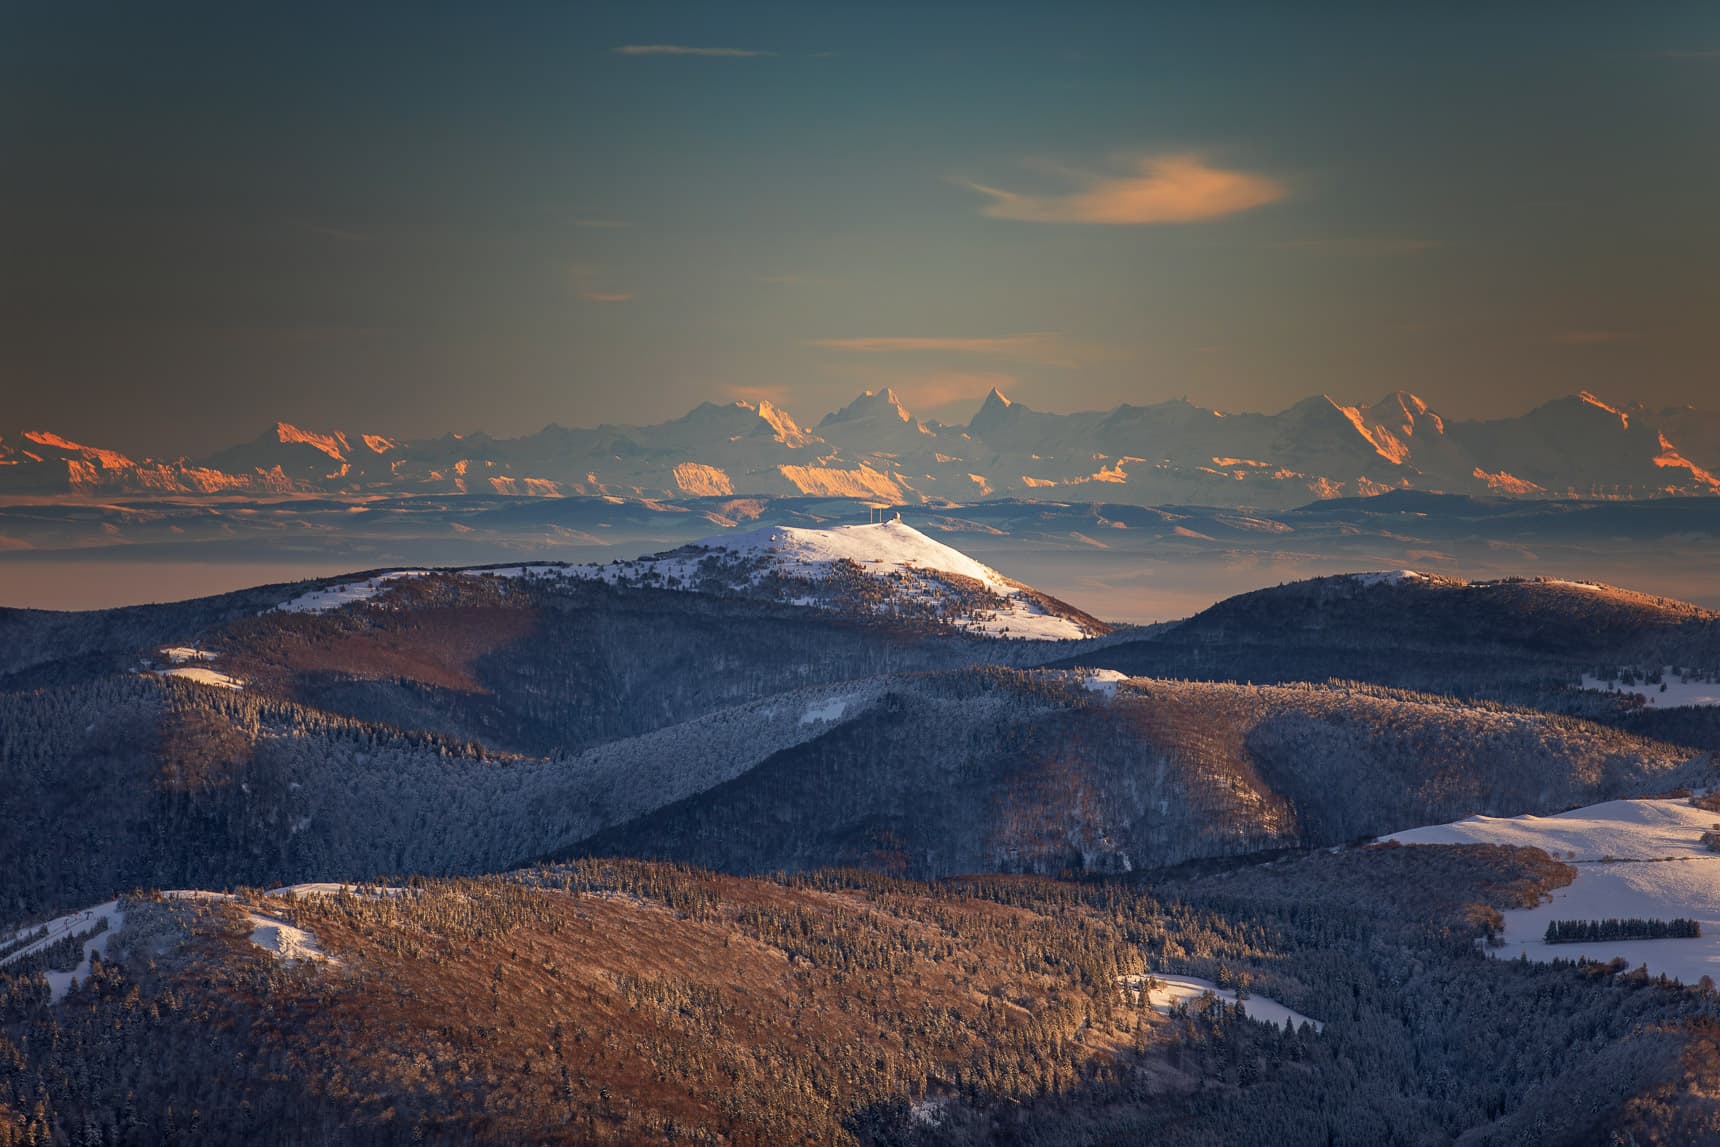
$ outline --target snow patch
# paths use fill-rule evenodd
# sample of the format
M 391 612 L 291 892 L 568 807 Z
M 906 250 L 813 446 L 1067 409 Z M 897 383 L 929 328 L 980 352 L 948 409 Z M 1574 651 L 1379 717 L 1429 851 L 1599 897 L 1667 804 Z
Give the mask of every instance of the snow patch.
M 1670 666 L 1662 671 L 1662 684 L 1641 681 L 1629 684 L 1606 680 L 1586 673 L 1581 679 L 1580 689 L 1632 694 L 1642 697 L 1648 707 L 1659 708 L 1696 707 L 1720 705 L 1720 683 L 1688 679 L 1678 673 Z
M 203 685 L 234 690 L 244 689 L 244 682 L 240 679 L 218 671 L 200 666 L 177 666 L 156 671 L 157 675 L 183 678 Z
M 1157 1010 L 1168 1014 L 1177 1003 L 1185 1001 L 1192 1002 L 1208 991 L 1229 1005 L 1238 1002 L 1234 990 L 1221 988 L 1211 981 L 1187 976 L 1155 975 L 1161 986 L 1151 992 L 1148 1003 Z M 1281 1027 L 1288 1021 L 1297 1028 L 1305 1023 L 1322 1032 L 1325 1025 L 1268 998 L 1252 994 L 1241 1003 L 1249 1018 Z M 1139 991 L 1145 978 L 1137 974 L 1120 978 L 1132 990 Z
M 1416 571 L 1404 569 L 1404 570 L 1355 573 L 1348 575 L 1351 580 L 1362 586 L 1393 585 L 1400 585 L 1426 582 L 1430 580 L 1427 575 Z
M 277 918 L 249 912 L 245 918 L 254 926 L 249 937 L 252 943 L 273 953 L 284 962 L 291 963 L 307 960 L 323 961 L 335 966 L 340 962 L 324 952 L 310 933 Z
M 803 726 L 818 723 L 825 723 L 837 721 L 844 715 L 849 698 L 832 698 L 822 703 L 808 707 L 799 717 L 798 724 Z
M 252 943 L 274 954 L 286 963 L 313 960 L 338 967 L 340 961 L 324 952 L 312 934 L 282 919 L 247 909 L 243 914 L 245 920 L 253 926 L 248 936 Z M 167 899 L 232 902 L 236 899 L 232 894 L 200 890 L 182 889 L 164 891 L 160 894 Z M 305 893 L 316 894 L 360 887 L 352 885 L 311 883 L 282 887 L 268 895 L 296 895 Z
M 72 972 L 48 971 L 44 973 L 50 987 L 50 1001 L 56 1003 L 62 1000 L 76 984 L 91 977 L 93 964 L 92 955 L 100 955 L 105 959 L 109 940 L 122 929 L 125 917 L 118 907 L 118 899 L 62 916 L 43 924 L 22 929 L 7 938 L 7 942 L 15 942 L 46 928 L 46 935 L 0 959 L 1 968 L 38 952 L 66 938 L 97 928 L 105 919 L 107 928 L 84 942 L 80 960 Z
M 368 601 L 396 580 L 427 576 L 433 571 L 418 569 L 385 572 L 368 579 L 318 588 L 274 607 L 279 612 L 320 614 L 351 604 Z
M 1129 678 L 1127 674 L 1111 669 L 1077 670 L 1082 687 L 1088 690 L 1109 697 L 1114 697 L 1120 684 L 1128 682 Z
M 1607 802 L 1552 816 L 1484 817 L 1400 832 L 1382 839 L 1407 845 L 1495 844 L 1537 847 L 1578 868 L 1576 880 L 1535 907 L 1504 912 L 1503 946 L 1494 953 L 1506 959 L 1523 955 L 1537 961 L 1589 959 L 1604 962 L 1619 957 L 1691 985 L 1707 974 L 1720 982 L 1720 857 L 1701 844 L 1700 835 L 1720 827 L 1720 813 L 1694 808 L 1683 798 Z M 1688 918 L 1700 922 L 1704 934 L 1698 938 L 1545 944 L 1544 936 L 1550 920 L 1633 918 L 1661 919 Z
M 186 646 L 164 647 L 158 651 L 173 665 L 183 665 L 189 662 L 200 661 L 215 661 L 220 655 L 218 651 Z

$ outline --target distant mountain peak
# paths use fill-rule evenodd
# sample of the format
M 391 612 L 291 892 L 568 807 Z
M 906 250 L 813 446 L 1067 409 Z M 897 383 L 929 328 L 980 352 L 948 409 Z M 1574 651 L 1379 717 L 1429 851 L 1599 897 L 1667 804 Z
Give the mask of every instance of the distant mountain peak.
M 809 429 L 772 400 L 704 402 L 680 418 L 645 426 L 548 427 L 536 434 L 498 439 L 479 433 L 415 439 L 308 429 L 283 420 L 257 437 L 195 460 L 131 457 L 39 431 L 0 440 L 0 493 L 138 492 L 217 493 L 236 491 L 666 498 L 723 494 L 877 498 L 901 505 L 1002 498 L 1105 500 L 1128 504 L 1283 508 L 1321 499 L 1373 496 L 1397 487 L 1518 497 L 1625 498 L 1720 493 L 1720 413 L 1612 404 L 1586 391 L 1551 400 L 1522 415 L 1449 422 L 1422 396 L 1400 389 L 1362 406 L 1319 393 L 1276 413 L 1223 413 L 1181 399 L 1067 414 L 1037 411 L 991 387 L 966 426 L 917 420 L 891 388 L 868 389 Z
M 806 445 L 814 441 L 814 437 L 801 428 L 788 413 L 767 400 L 761 400 L 756 407 L 756 412 L 759 419 L 769 427 L 775 440 L 783 445 L 796 447 Z
M 782 445 L 795 448 L 803 447 L 819 440 L 805 430 L 784 410 L 768 400 L 761 399 L 757 403 L 741 400 L 723 404 L 704 402 L 674 423 L 726 435 L 741 433 L 766 437 Z
M 1396 390 L 1362 411 L 1369 420 L 1385 424 L 1395 433 L 1405 437 L 1412 437 L 1425 426 L 1437 435 L 1445 434 L 1445 423 L 1443 417 L 1433 410 L 1427 401 L 1407 390 Z
M 812 528 L 770 526 L 713 537 L 652 557 L 570 569 L 573 574 L 617 584 L 726 592 L 783 599 L 796 604 L 901 617 L 992 636 L 1047 640 L 1074 640 L 1108 632 L 1110 627 L 1078 610 L 1008 578 L 992 568 L 902 522 L 899 516 L 888 522 Z M 877 585 L 856 585 L 856 577 Z
M 825 416 L 819 424 L 821 428 L 825 426 L 868 419 L 880 418 L 887 422 L 895 421 L 907 424 L 912 422 L 912 417 L 891 387 L 880 391 L 868 390 L 844 407 Z
M 1008 398 L 996 387 L 992 387 L 968 426 L 969 432 L 983 437 L 988 429 L 995 429 L 1003 425 L 1016 413 L 1027 408 L 1018 406 Z
M 321 434 L 304 430 L 284 421 L 277 421 L 272 432 L 274 440 L 283 445 L 300 444 L 309 446 L 338 462 L 345 462 L 350 448 L 345 435 L 338 431 L 331 434 Z
M 96 464 L 105 470 L 116 470 L 132 468 L 136 465 L 129 457 L 118 452 L 87 446 L 48 431 L 28 431 L 21 435 L 23 440 L 35 446 L 48 448 L 52 451 L 75 456 Z
M 1597 408 L 1618 418 L 1622 427 L 1628 428 L 1629 422 L 1629 415 L 1622 410 L 1607 403 L 1591 392 L 1585 389 L 1576 396 L 1578 401 L 1586 405 Z

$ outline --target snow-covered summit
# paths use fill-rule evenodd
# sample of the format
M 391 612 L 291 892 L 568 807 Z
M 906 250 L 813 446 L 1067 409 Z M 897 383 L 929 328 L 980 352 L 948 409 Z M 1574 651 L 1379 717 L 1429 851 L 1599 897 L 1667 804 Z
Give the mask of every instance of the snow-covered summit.
M 1429 576 L 1420 572 L 1406 569 L 1391 571 L 1375 571 L 1354 573 L 1347 575 L 1352 581 L 1363 586 L 1386 585 L 1400 585 L 1430 582 Z
M 889 522 L 813 529 L 773 526 L 708 539 L 655 556 L 597 566 L 569 567 L 569 574 L 623 584 L 772 596 L 800 604 L 932 620 L 991 635 L 1046 640 L 1074 640 L 1107 632 L 1109 627 L 1069 606 L 1013 580 L 969 556 L 926 535 L 897 519 Z
M 319 614 L 348 607 L 387 604 L 387 591 L 400 581 L 439 573 L 479 577 L 593 580 L 615 585 L 717 593 L 769 599 L 796 605 L 936 624 L 991 636 L 1040 640 L 1077 640 L 1109 633 L 1111 627 L 1071 606 L 1023 584 L 897 520 L 890 522 L 817 528 L 771 526 L 709 538 L 668 552 L 605 564 L 492 566 L 440 571 L 409 569 L 377 572 L 360 579 L 319 585 L 273 607 L 276 612 Z M 181 667 L 171 671 L 188 675 L 196 670 Z

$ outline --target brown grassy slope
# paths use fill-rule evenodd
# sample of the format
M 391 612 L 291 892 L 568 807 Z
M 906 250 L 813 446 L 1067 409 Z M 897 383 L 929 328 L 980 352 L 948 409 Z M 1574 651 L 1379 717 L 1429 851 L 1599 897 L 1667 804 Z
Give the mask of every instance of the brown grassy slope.
M 132 1141 L 155 1142 L 199 1119 L 207 1141 L 408 1143 L 623 1142 L 914 1142 L 914 1102 L 947 1114 L 933 1141 L 976 1142 L 1324 1142 L 1327 1117 L 1345 1126 L 1374 1110 L 1455 1134 L 1524 1108 L 1550 1073 L 1587 1070 L 1598 1114 L 1666 1078 L 1685 1037 L 1674 1031 L 1620 1084 L 1605 1048 L 1643 1024 L 1677 1023 L 1689 993 L 1646 985 L 1613 989 L 1606 975 L 1476 959 L 1485 910 L 1534 898 L 1571 872 L 1533 850 L 1384 848 L 1313 856 L 1174 882 L 1195 904 L 1126 884 L 992 877 L 925 885 L 839 872 L 791 882 L 746 880 L 639 862 L 587 863 L 499 878 L 421 883 L 406 895 L 130 904 L 112 968 L 56 1006 L 12 1000 L 0 976 L 0 1103 L 31 1118 L 36 1095 L 62 1138 L 92 1122 L 133 1121 Z M 1234 1021 L 1143 1014 L 1114 977 L 1147 969 L 1224 979 L 1227 966 L 1257 991 L 1331 1022 L 1325 1036 L 1297 1036 Z M 247 940 L 246 908 L 294 918 L 339 962 L 286 966 Z M 1624 1041 L 1619 1054 L 1641 1059 L 1648 1045 Z
M 522 639 L 540 623 L 535 610 L 500 587 L 482 583 L 459 586 L 461 600 L 438 601 L 436 582 L 469 582 L 475 579 L 423 578 L 406 580 L 389 587 L 375 599 L 382 607 L 315 615 L 271 613 L 234 624 L 217 639 L 227 647 L 220 667 L 246 681 L 249 687 L 299 700 L 297 682 L 307 674 L 337 674 L 360 679 L 405 681 L 440 689 L 471 693 L 487 692 L 474 673 L 477 661 Z
M 920 898 L 662 872 L 649 866 L 623 865 L 639 893 L 582 894 L 493 881 L 440 883 L 401 899 L 344 898 L 257 901 L 264 911 L 294 916 L 340 963 L 284 974 L 221 919 L 232 910 L 210 906 L 198 963 L 183 983 L 218 1011 L 252 1012 L 254 1039 L 285 1052 L 293 1074 L 318 1081 L 362 1122 L 421 1118 L 438 1133 L 488 1142 L 634 1140 L 698 1128 L 736 1142 L 824 1141 L 865 1104 L 981 1081 L 1021 1095 L 1071 1087 L 1163 1022 L 1127 1008 L 1105 984 L 1137 959 L 1101 930 L 1083 953 L 1045 915 L 987 902 L 938 904 Z

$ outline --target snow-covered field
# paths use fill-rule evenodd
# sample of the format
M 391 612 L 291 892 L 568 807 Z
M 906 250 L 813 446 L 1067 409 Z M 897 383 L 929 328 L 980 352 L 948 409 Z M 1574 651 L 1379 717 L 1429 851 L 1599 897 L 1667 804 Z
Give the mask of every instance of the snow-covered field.
M 1350 578 L 1357 583 L 1365 586 L 1386 585 L 1398 585 L 1430 581 L 1427 575 L 1416 571 L 1406 570 L 1367 572 L 1349 574 Z
M 0 967 L 6 966 L 70 936 L 88 931 L 106 920 L 107 929 L 84 942 L 80 960 L 75 969 L 69 972 L 49 971 L 44 974 L 50 986 L 51 1001 L 58 1002 L 80 981 L 89 977 L 92 971 L 92 953 L 105 957 L 109 940 L 120 931 L 124 923 L 124 913 L 119 910 L 118 900 L 113 900 L 93 907 L 59 917 L 46 923 L 47 936 L 0 959 Z M 6 941 L 14 941 L 39 930 L 45 925 L 38 924 L 6 937 Z
M 316 960 L 338 965 L 339 961 L 324 952 L 310 933 L 277 918 L 254 913 L 246 913 L 246 919 L 254 925 L 249 937 L 252 943 L 275 954 L 281 960 L 288 963 L 306 960 Z
M 1088 690 L 1110 698 L 1115 697 L 1119 686 L 1129 680 L 1127 674 L 1111 669 L 1076 670 L 1081 686 Z
M 241 679 L 209 667 L 221 657 L 219 651 L 189 646 L 172 646 L 159 649 L 159 656 L 168 662 L 168 667 L 153 669 L 157 675 L 177 677 L 213 687 L 237 690 L 244 688 L 244 683 Z M 145 667 L 152 663 L 145 660 Z
M 395 580 L 429 575 L 431 571 L 419 569 L 387 571 L 367 579 L 339 584 L 309 591 L 276 607 L 277 611 L 297 613 L 323 613 L 352 603 L 368 601 Z
M 244 682 L 240 679 L 204 666 L 182 665 L 155 671 L 160 675 L 183 678 L 208 686 L 238 690 L 244 688 Z
M 1604 680 L 1598 677 L 1585 674 L 1580 682 L 1583 689 L 1634 694 L 1643 698 L 1649 707 L 1664 708 L 1720 705 L 1720 683 L 1705 681 L 1686 680 L 1675 672 L 1671 666 L 1663 670 L 1664 687 L 1644 681 L 1632 684 Z
M 837 697 L 809 706 L 798 719 L 798 724 L 803 725 L 834 722 L 842 718 L 853 699 L 843 697 Z
M 1505 911 L 1504 945 L 1494 953 L 1511 959 L 1521 954 L 1538 961 L 1585 958 L 1606 962 L 1618 956 L 1691 985 L 1707 974 L 1720 982 L 1720 857 L 1700 844 L 1701 833 L 1720 827 L 1720 814 L 1692 807 L 1684 798 L 1609 802 L 1546 817 L 1495 818 L 1480 816 L 1449 824 L 1409 830 L 1383 839 L 1404 844 L 1434 845 L 1480 843 L 1539 847 L 1558 859 L 1578 866 L 1577 879 L 1535 908 Z M 1627 918 L 1691 918 L 1703 925 L 1700 938 L 1548 944 L 1542 939 L 1551 920 Z
M 212 661 L 219 657 L 218 651 L 186 646 L 163 647 L 159 652 L 174 665 L 181 665 L 197 661 Z
M 1226 1003 L 1236 1003 L 1235 991 L 1218 987 L 1215 983 L 1194 977 L 1184 976 L 1156 975 L 1162 986 L 1152 992 L 1148 1003 L 1157 1010 L 1168 1014 L 1177 1002 L 1194 1000 L 1209 991 Z M 1294 1011 L 1271 999 L 1252 994 L 1242 1002 L 1248 1017 L 1282 1027 L 1287 1020 L 1297 1027 L 1307 1022 L 1317 1031 L 1323 1030 L 1323 1023 Z M 1143 976 L 1125 976 L 1122 981 L 1132 989 L 1139 990 Z
M 0 946 L 34 934 L 45 927 L 46 935 L 0 958 L 0 969 L 9 966 L 63 939 L 90 931 L 106 920 L 106 929 L 84 941 L 80 961 L 72 971 L 45 971 L 51 1002 L 61 1002 L 72 988 L 92 974 L 92 954 L 107 958 L 109 941 L 124 928 L 126 916 L 117 899 L 53 919 L 45 924 L 32 925 L 0 938 Z M 243 914 L 252 927 L 249 936 L 251 942 L 288 962 L 315 960 L 338 966 L 339 961 L 323 952 L 313 935 L 281 919 L 249 911 Z M 317 883 L 284 887 L 270 894 L 292 895 L 333 893 L 359 886 Z M 172 890 L 161 893 L 165 898 L 212 901 L 233 901 L 231 894 L 199 890 Z M 381 895 L 400 889 L 375 889 Z

